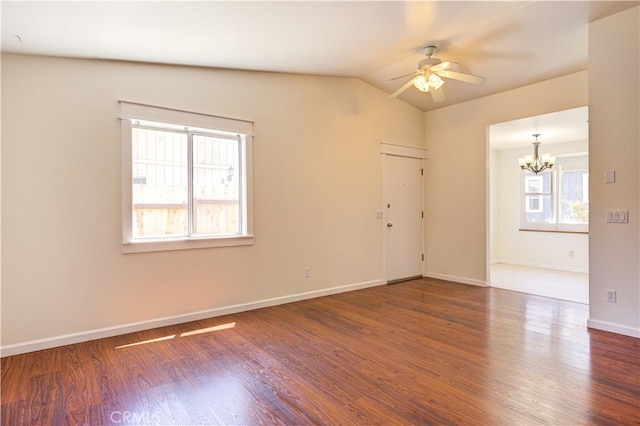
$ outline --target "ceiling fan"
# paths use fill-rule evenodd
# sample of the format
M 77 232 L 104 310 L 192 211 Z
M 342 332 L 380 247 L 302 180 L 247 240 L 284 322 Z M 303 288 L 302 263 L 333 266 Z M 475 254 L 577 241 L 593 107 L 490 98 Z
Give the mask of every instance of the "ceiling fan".
M 433 57 L 437 48 L 434 46 L 426 46 L 423 51 L 427 58 L 419 62 L 416 72 L 392 79 L 394 80 L 412 75 L 414 76 L 405 84 L 389 96 L 387 99 L 392 99 L 396 97 L 406 90 L 412 85 L 422 92 L 430 92 L 435 103 L 445 100 L 445 96 L 442 87 L 446 82 L 442 78 L 447 78 L 461 81 L 472 84 L 480 85 L 486 82 L 486 78 L 450 70 L 460 65 L 454 62 L 442 62 L 440 59 Z

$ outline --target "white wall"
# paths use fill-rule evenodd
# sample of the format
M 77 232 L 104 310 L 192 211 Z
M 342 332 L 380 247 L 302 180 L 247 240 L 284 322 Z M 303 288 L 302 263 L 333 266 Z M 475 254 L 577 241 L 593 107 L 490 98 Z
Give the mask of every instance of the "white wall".
M 637 7 L 590 24 L 589 36 L 589 116 L 590 150 L 590 326 L 597 328 L 640 337 L 640 177 L 639 173 L 640 151 L 640 8 Z M 620 209 L 629 210 L 629 224 L 606 224 L 604 220 L 606 209 Z M 618 304 L 607 303 L 605 297 L 606 289 L 617 289 Z M 606 170 L 616 170 L 616 180 L 615 184 L 604 184 L 604 174 Z
M 494 159 L 491 163 L 491 170 L 496 169 L 498 178 L 496 200 L 490 215 L 499 217 L 499 220 L 492 218 L 492 224 L 498 228 L 494 233 L 494 238 L 497 238 L 491 258 L 495 262 L 588 273 L 588 234 L 582 234 L 547 232 L 520 232 L 522 203 L 521 194 L 523 172 L 518 165 L 518 158 L 526 154 L 531 154 L 532 149 L 530 144 L 518 148 L 494 151 Z M 547 145 L 543 151 L 557 155 L 588 152 L 588 140 Z M 574 256 L 569 256 L 569 251 L 573 251 Z
M 386 94 L 357 79 L 302 76 L 100 61 L 2 55 L 2 337 L 3 355 L 166 323 L 294 299 L 381 283 L 381 220 L 375 218 L 381 207 L 380 142 L 422 147 L 424 142 L 423 113 L 400 101 L 386 102 Z M 120 131 L 118 100 L 123 100 L 255 121 L 254 156 L 254 212 L 256 237 L 254 246 L 132 254 L 121 254 Z M 303 267 L 311 267 L 311 278 L 303 278 Z
M 488 138 L 488 126 L 497 123 L 554 112 L 587 105 L 587 72 L 584 71 L 460 104 L 454 105 L 425 113 L 425 133 L 428 156 L 425 173 L 425 207 L 426 275 L 430 276 L 479 285 L 486 285 L 490 247 L 488 207 L 489 201 L 487 187 L 489 179 Z

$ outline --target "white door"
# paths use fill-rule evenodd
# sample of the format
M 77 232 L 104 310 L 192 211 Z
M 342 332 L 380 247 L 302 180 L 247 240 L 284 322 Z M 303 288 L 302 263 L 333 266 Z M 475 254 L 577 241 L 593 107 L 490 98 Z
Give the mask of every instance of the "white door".
M 400 280 L 412 277 L 423 276 L 423 210 L 422 206 L 423 192 L 422 159 L 390 155 L 383 155 L 384 214 L 385 252 L 387 282 Z

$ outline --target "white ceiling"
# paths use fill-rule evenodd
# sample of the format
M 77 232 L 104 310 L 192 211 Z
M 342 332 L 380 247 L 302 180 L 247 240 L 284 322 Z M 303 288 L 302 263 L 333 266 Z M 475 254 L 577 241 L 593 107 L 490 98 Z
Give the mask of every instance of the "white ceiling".
M 105 59 L 359 78 L 388 93 L 392 93 L 410 78 L 387 81 L 392 78 L 412 73 L 423 56 L 422 48 L 427 45 L 438 46 L 436 57 L 461 64 L 461 70 L 486 77 L 487 83 L 481 87 L 450 80 L 443 88 L 448 99 L 435 105 L 430 95 L 411 87 L 398 98 L 426 111 L 587 69 L 587 39 L 589 22 L 638 5 L 639 1 L 437 1 L 206 1 L 184 2 L 149 1 L 128 2 L 100 1 L 94 2 L 2 1 L 2 51 L 28 54 Z
M 490 149 L 500 150 L 530 146 L 534 139 L 533 134 L 540 134 L 538 140 L 545 146 L 552 144 L 567 142 L 588 141 L 588 106 L 566 110 L 495 124 L 489 126 Z

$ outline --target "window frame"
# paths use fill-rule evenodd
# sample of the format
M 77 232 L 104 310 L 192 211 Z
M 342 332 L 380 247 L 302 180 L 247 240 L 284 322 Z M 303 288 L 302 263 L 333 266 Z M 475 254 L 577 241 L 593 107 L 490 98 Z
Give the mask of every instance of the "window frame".
M 120 101 L 122 182 L 122 253 L 131 253 L 233 246 L 252 245 L 254 241 L 253 218 L 252 158 L 253 132 L 253 121 L 241 120 L 135 103 Z M 241 213 L 242 221 L 240 233 L 236 235 L 191 235 L 171 237 L 147 238 L 133 238 L 132 128 L 135 121 L 147 122 L 168 123 L 172 126 L 181 126 L 198 133 L 204 130 L 209 133 L 238 137 L 239 149 L 239 169 L 237 173 L 241 187 Z M 189 154 L 189 161 L 191 164 L 193 155 Z
M 526 182 L 528 177 L 526 173 L 521 174 L 520 194 L 521 200 L 521 209 L 520 231 L 567 232 L 588 233 L 589 229 L 589 223 L 584 224 L 576 223 L 567 223 L 561 222 L 561 212 L 562 192 L 561 183 L 563 170 L 575 170 L 581 166 L 586 166 L 588 174 L 588 153 L 580 153 L 565 154 L 556 157 L 556 162 L 551 170 L 547 171 L 550 175 L 551 181 L 551 188 L 550 192 L 552 222 L 531 222 L 526 220 L 527 212 L 529 212 L 527 204 L 527 196 L 536 194 L 526 192 Z M 549 193 L 545 192 L 540 195 L 548 195 Z

